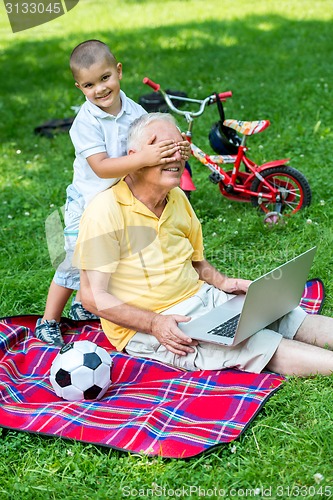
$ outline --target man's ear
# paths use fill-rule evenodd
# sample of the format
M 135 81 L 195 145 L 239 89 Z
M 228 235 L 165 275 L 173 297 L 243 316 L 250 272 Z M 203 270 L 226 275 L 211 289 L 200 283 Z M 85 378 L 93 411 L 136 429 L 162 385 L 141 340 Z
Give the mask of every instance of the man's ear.
M 75 87 L 79 89 L 80 89 L 80 87 L 79 83 L 75 81 Z

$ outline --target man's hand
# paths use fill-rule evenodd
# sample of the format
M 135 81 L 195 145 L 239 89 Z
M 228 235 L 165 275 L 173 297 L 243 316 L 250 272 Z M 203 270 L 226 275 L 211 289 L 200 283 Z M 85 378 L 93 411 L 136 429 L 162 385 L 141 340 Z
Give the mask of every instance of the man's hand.
M 151 326 L 151 334 L 155 336 L 159 342 L 171 352 L 178 355 L 183 356 L 195 351 L 191 348 L 199 343 L 195 340 L 193 340 L 182 332 L 178 327 L 178 322 L 188 322 L 191 318 L 187 316 L 175 315 L 165 315 L 159 314 L 155 316 L 154 315 Z
M 231 278 L 225 277 L 225 279 L 223 285 L 223 290 L 227 293 L 235 294 L 239 294 L 246 293 L 251 282 L 250 280 L 239 279 L 235 278 Z
M 206 260 L 200 261 L 193 261 L 192 264 L 198 273 L 201 280 L 216 287 L 223 291 L 227 293 L 234 294 L 239 294 L 246 293 L 251 282 L 250 280 L 247 280 L 235 278 L 230 278 L 221 273 L 216 269 Z

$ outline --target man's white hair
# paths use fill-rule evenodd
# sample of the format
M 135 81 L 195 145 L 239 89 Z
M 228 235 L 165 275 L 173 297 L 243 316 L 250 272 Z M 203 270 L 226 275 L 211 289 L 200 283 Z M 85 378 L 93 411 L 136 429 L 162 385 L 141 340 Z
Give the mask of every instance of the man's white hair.
M 134 150 L 140 150 L 142 146 L 147 140 L 147 134 L 145 130 L 147 126 L 156 121 L 163 121 L 171 123 L 177 127 L 177 124 L 174 118 L 171 114 L 165 113 L 156 112 L 156 113 L 145 114 L 133 121 L 129 128 L 127 143 L 127 151 Z

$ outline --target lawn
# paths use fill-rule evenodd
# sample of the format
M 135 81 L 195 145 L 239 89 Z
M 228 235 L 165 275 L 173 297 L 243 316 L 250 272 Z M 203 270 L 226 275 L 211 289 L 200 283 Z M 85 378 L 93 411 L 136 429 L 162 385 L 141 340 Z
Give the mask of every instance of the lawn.
M 305 174 L 311 185 L 313 197 L 311 206 L 293 216 L 282 226 L 269 229 L 263 225 L 263 216 L 248 204 L 231 202 L 221 196 L 217 187 L 208 181 L 208 171 L 193 160 L 192 167 L 197 190 L 190 199 L 203 225 L 207 259 L 229 275 L 252 278 L 315 244 L 319 246 L 310 276 L 322 278 L 326 288 L 325 315 L 333 314 L 332 218 L 333 212 L 331 179 L 333 135 L 332 121 L 333 69 L 331 58 L 333 51 L 333 13 L 326 0 L 237 1 L 202 0 L 80 0 L 79 4 L 63 17 L 35 28 L 12 35 L 3 4 L 0 8 L 1 120 L 0 170 L 1 188 L 0 211 L 0 316 L 29 313 L 42 314 L 53 269 L 48 252 L 44 222 L 64 205 L 66 186 L 71 182 L 73 151 L 68 134 L 58 134 L 52 139 L 34 135 L 34 128 L 47 120 L 73 116 L 73 107 L 82 104 L 82 96 L 74 86 L 68 66 L 70 50 L 84 39 L 97 38 L 107 42 L 124 66 L 123 90 L 135 100 L 149 91 L 141 82 L 146 75 L 167 88 L 186 91 L 191 97 L 202 98 L 215 91 L 233 90 L 233 97 L 226 105 L 226 117 L 246 120 L 271 119 L 271 128 L 249 140 L 250 156 L 259 162 L 291 157 L 290 165 Z M 95 446 L 0 430 L 0 499 L 99 499 L 158 496 L 165 498 L 176 496 L 222 498 L 253 496 L 257 498 L 323 498 L 333 495 L 333 472 L 332 425 L 333 403 L 332 378 L 317 377 L 301 380 L 291 378 L 267 404 L 239 440 L 196 458 L 176 460 L 136 456 Z M 196 143 L 208 149 L 208 131 L 218 114 L 212 106 L 195 124 Z

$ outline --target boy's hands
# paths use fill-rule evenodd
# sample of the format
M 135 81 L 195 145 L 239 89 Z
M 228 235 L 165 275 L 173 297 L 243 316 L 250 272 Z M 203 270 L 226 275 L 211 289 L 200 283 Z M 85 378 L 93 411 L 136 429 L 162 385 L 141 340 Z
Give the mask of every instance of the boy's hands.
M 187 134 L 183 133 L 181 134 L 184 140 L 178 143 L 182 157 L 182 159 L 186 161 L 189 160 L 189 159 L 191 155 L 191 146 L 186 137 L 186 135 Z
M 180 150 L 180 146 L 172 140 L 167 140 L 155 143 L 156 136 L 154 134 L 143 147 L 141 151 L 143 153 L 145 166 L 157 166 L 155 165 L 170 163 L 176 161 L 176 159 L 173 155 Z
M 178 145 L 173 141 L 169 140 L 165 140 L 155 144 L 148 144 L 143 147 L 142 151 L 144 155 L 144 161 L 145 165 L 151 167 L 156 165 L 170 163 L 176 161 L 176 159 L 173 155 L 180 149 Z
M 156 143 L 154 142 L 156 137 L 154 134 L 148 141 L 146 145 L 141 149 L 144 155 L 145 161 L 145 166 L 157 166 L 155 165 L 170 163 L 176 161 L 175 154 L 178 150 L 180 152 L 183 160 L 187 161 L 191 154 L 191 150 L 190 143 L 186 139 L 177 143 L 171 140 L 167 140 Z M 185 134 L 181 135 L 185 138 Z

